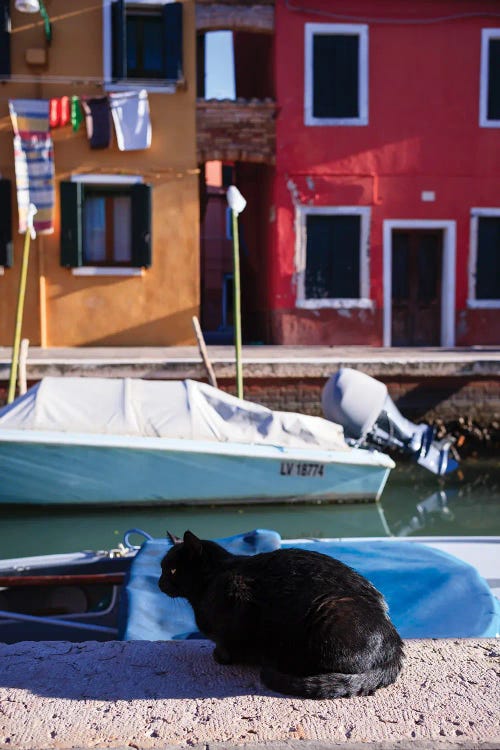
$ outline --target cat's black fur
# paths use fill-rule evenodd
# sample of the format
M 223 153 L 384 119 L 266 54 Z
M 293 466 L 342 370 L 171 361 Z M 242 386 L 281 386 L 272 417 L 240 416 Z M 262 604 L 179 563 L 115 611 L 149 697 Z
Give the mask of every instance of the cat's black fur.
M 199 630 L 216 643 L 214 658 L 220 663 L 238 662 L 261 665 L 261 679 L 266 686 L 278 692 L 312 698 L 332 698 L 371 694 L 378 688 L 394 682 L 402 666 L 403 644 L 389 618 L 383 597 L 367 580 L 343 563 L 320 553 L 296 549 L 284 549 L 248 557 L 233 555 L 214 542 L 201 540 L 187 530 L 183 540 L 171 537 L 175 544 L 163 558 L 159 588 L 171 597 L 184 596 L 192 605 Z

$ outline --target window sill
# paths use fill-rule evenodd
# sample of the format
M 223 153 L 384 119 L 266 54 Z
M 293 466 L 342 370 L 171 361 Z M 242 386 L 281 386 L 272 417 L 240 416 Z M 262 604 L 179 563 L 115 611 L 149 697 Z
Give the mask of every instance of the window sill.
M 82 267 L 71 268 L 72 275 L 77 276 L 120 276 L 135 277 L 144 275 L 144 268 L 126 267 L 80 266 Z
M 175 83 L 155 83 L 150 81 L 134 82 L 125 78 L 123 81 L 114 83 L 107 83 L 104 85 L 104 89 L 111 92 L 138 91 L 145 89 L 149 93 L 154 93 L 175 94 L 179 85 Z
M 343 299 L 339 298 L 337 299 L 313 299 L 297 300 L 296 305 L 297 308 L 306 309 L 317 309 L 321 308 L 342 309 L 374 309 L 374 301 L 368 298 L 351 299 L 345 298 Z
M 331 118 L 315 118 L 311 116 L 306 116 L 305 121 L 305 125 L 308 126 L 337 127 L 358 127 L 369 126 L 368 118 L 341 118 L 337 119 Z
M 470 309 L 500 309 L 500 299 L 496 300 L 483 300 L 467 299 L 467 307 Z

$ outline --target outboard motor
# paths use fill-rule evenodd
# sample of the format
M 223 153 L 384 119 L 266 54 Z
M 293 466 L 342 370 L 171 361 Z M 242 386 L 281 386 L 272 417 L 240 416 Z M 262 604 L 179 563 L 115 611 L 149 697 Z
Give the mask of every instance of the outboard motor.
M 388 394 L 387 387 L 379 381 L 359 371 L 348 368 L 342 368 L 326 382 L 322 394 L 322 406 L 324 417 L 343 426 L 346 439 L 351 443 L 371 445 L 381 448 L 394 447 L 414 457 L 417 463 L 439 476 L 457 469 L 458 463 L 450 454 L 453 438 L 435 439 L 435 430 L 432 426 L 424 424 L 415 424 L 403 417 Z

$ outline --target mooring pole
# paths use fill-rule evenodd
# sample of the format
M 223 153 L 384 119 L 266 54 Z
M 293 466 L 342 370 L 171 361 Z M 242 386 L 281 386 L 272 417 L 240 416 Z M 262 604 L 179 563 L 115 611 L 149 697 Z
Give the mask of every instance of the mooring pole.
M 22 327 L 27 278 L 30 244 L 30 239 L 35 239 L 36 235 L 33 225 L 33 218 L 37 211 L 36 207 L 31 203 L 28 210 L 27 225 L 25 236 L 21 269 L 15 323 L 14 337 L 9 385 L 7 401 L 8 404 L 12 403 L 15 397 Z
M 233 264 L 234 330 L 234 334 L 236 365 L 236 374 L 237 396 L 243 399 L 243 377 L 241 355 L 242 344 L 241 323 L 241 298 L 240 275 L 239 237 L 238 222 L 238 216 L 244 209 L 246 205 L 246 201 L 236 187 L 233 185 L 228 188 L 227 195 L 227 201 L 232 213 Z

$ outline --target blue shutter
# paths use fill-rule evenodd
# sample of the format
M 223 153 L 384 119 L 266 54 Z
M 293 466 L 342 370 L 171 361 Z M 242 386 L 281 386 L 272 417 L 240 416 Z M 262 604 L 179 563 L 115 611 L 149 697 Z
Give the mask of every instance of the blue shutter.
M 113 80 L 119 80 L 127 78 L 126 54 L 126 27 L 125 0 L 114 0 L 111 5 L 112 27 L 112 76 Z
M 182 2 L 174 2 L 162 6 L 162 14 L 164 29 L 164 73 L 166 79 L 175 81 L 180 80 L 183 76 L 183 27 Z
M 0 179 L 0 266 L 11 267 L 13 263 L 12 221 L 12 193 L 10 180 L 4 179 Z
M 61 254 L 60 261 L 62 266 L 69 267 L 78 267 L 83 265 L 83 227 L 82 216 L 84 187 L 82 183 L 69 181 L 60 183 L 61 236 L 60 241 L 60 248 Z
M 10 30 L 10 21 L 9 0 L 0 0 L 0 76 L 10 76 L 11 71 L 10 54 L 10 41 L 11 37 Z
M 152 190 L 150 185 L 142 184 L 135 184 L 131 187 L 132 205 L 132 261 L 131 265 L 134 267 L 150 267 L 152 262 L 152 256 L 151 249 L 152 245 L 151 230 L 151 196 Z

